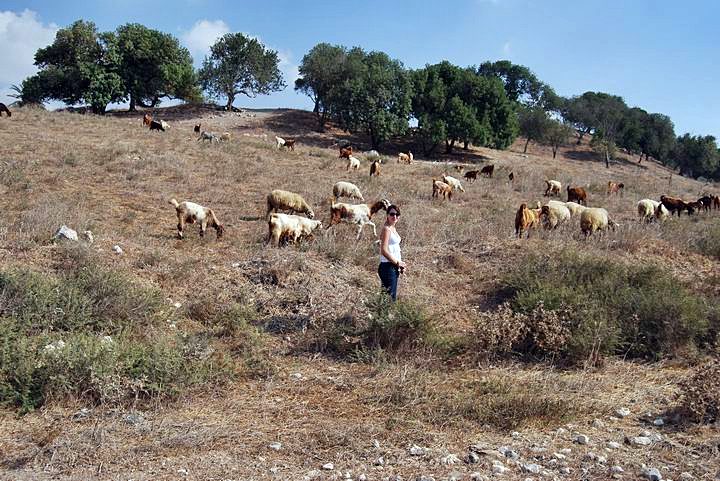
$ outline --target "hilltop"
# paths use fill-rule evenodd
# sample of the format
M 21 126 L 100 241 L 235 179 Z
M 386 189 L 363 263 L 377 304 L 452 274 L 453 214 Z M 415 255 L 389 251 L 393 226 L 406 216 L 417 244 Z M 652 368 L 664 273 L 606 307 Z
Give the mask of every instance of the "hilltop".
M 226 113 L 206 108 L 174 107 L 155 111 L 172 126 L 166 133 L 150 132 L 141 125 L 142 113 L 99 116 L 21 109 L 0 120 L 0 186 L 4 216 L 0 229 L 0 256 L 5 273 L 30 271 L 73 283 L 64 299 L 80 290 L 87 296 L 67 307 L 88 314 L 87 332 L 143 345 L 181 346 L 177 357 L 142 359 L 130 368 L 152 373 L 192 362 L 193 382 L 180 392 L 165 392 L 174 380 L 107 383 L 99 372 L 83 398 L 68 388 L 19 418 L 17 406 L 6 406 L 0 418 L 0 477 L 10 479 L 341 479 L 347 471 L 352 479 L 468 479 L 491 478 L 499 460 L 507 471 L 502 479 L 546 478 L 607 480 L 614 465 L 623 467 L 626 479 L 640 478 L 643 464 L 672 479 L 710 479 L 719 469 L 717 425 L 678 424 L 671 419 L 683 381 L 710 350 L 662 353 L 659 361 L 606 355 L 602 362 L 564 366 L 549 359 L 485 353 L 487 331 L 510 322 L 499 287 L 531 254 L 553 258 L 567 251 L 622 266 L 656 266 L 665 277 L 687 284 L 687 304 L 718 295 L 718 257 L 700 247 L 716 225 L 718 212 L 672 218 L 662 226 L 637 223 L 636 201 L 671 194 L 693 200 L 717 187 L 679 176 L 658 164 L 619 156 L 608 170 L 590 150 L 586 141 L 563 148 L 554 161 L 550 150 L 532 143 L 526 156 L 520 138 L 506 152 L 478 147 L 434 160 L 416 156 L 414 165 L 396 164 L 396 152 L 413 147 L 400 141 L 385 146 L 381 177 L 368 178 L 369 163 L 363 156 L 360 172 L 347 173 L 336 144 L 347 141 L 366 151 L 365 140 L 331 128 L 319 134 L 311 113 L 286 109 Z M 401 324 L 375 334 L 387 337 L 381 349 L 369 349 L 357 328 L 388 311 L 377 298 L 377 249 L 369 227 L 357 243 L 353 226 L 340 225 L 304 244 L 276 249 L 266 247 L 265 196 L 276 187 L 300 193 L 327 226 L 332 185 L 340 179 L 357 183 L 368 201 L 386 197 L 403 209 L 398 227 L 409 269 L 400 283 L 400 297 L 408 302 Z M 544 178 L 589 189 L 591 206 L 604 206 L 621 226 L 618 230 L 585 240 L 576 224 L 519 240 L 514 237 L 515 212 L 521 203 L 544 202 Z M 168 199 L 191 200 L 212 208 L 227 228 L 225 239 L 199 238 L 197 226 L 189 226 L 184 240 L 176 240 L 176 218 Z M 470 183 L 449 202 L 431 199 L 431 179 L 446 173 L 460 177 L 456 164 L 471 168 L 495 164 L 495 177 Z M 83 248 L 48 242 L 61 224 L 94 233 L 95 243 Z M 230 143 L 199 143 L 192 128 L 198 122 L 204 130 L 232 133 Z M 57 341 L 68 318 L 62 313 L 41 342 Z M 274 135 L 297 138 L 295 152 L 275 149 Z M 610 180 L 625 183 L 624 195 L 607 197 L 604 189 Z M 129 296 L 134 289 L 145 292 L 142 303 Z M 43 324 L 45 317 L 28 315 L 28 323 Z M 647 437 L 649 445 L 632 444 L 634 437 Z M 37 312 L 56 312 L 35 302 Z M 587 435 L 589 443 L 577 444 L 577 435 Z

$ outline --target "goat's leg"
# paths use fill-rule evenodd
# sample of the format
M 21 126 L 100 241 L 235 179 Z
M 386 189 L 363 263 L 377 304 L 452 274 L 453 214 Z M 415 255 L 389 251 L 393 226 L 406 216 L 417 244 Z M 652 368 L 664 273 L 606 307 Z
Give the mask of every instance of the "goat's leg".
M 206 217 L 206 219 L 202 220 L 200 224 L 200 236 L 203 237 L 204 237 L 208 222 Z
M 178 216 L 177 233 L 178 238 L 181 239 L 183 238 L 184 220 L 184 216 Z
M 358 227 L 356 240 L 359 240 L 361 236 L 362 232 L 362 230 L 365 224 L 361 222 Z
M 368 221 L 367 224 L 371 225 L 373 229 L 373 233 L 376 238 L 377 236 L 376 229 L 376 225 L 371 221 Z

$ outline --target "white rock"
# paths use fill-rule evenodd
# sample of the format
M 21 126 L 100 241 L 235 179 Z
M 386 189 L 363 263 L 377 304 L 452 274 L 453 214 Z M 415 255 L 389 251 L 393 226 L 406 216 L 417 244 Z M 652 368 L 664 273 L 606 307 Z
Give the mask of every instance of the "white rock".
M 327 463 L 322 466 L 322 469 L 327 470 L 334 470 L 334 464 L 332 463 Z
M 54 240 L 61 240 L 78 241 L 78 236 L 76 231 L 72 229 L 65 225 L 62 225 L 54 234 L 52 238 Z
M 502 475 L 508 471 L 508 468 L 501 464 L 493 464 L 492 471 L 494 474 L 498 474 Z
M 623 406 L 615 411 L 616 416 L 622 418 L 624 418 L 630 415 L 631 413 L 631 411 Z
M 607 448 L 610 449 L 618 449 L 622 446 L 619 443 L 610 441 L 612 442 L 610 442 L 607 443 Z
M 488 478 L 480 473 L 478 472 L 473 472 L 470 476 L 470 480 L 473 481 L 488 481 Z
M 680 474 L 680 478 L 683 480 L 688 481 L 694 479 L 693 475 L 691 473 L 687 472 L 684 472 Z
M 114 342 L 111 336 L 107 335 L 104 335 L 100 340 L 100 344 L 104 347 L 108 348 L 114 345 Z
M 361 474 L 358 478 L 358 481 L 367 481 L 368 478 L 367 477 L 365 474 Z
M 663 419 L 662 418 L 658 418 L 653 421 L 653 423 L 654 425 L 659 427 L 664 425 L 665 423 Z
M 352 479 L 352 476 L 350 472 L 348 471 L 343 474 L 343 478 L 346 479 Z
M 466 462 L 469 464 L 475 464 L 479 463 L 481 458 L 480 457 L 477 453 L 473 451 L 469 451 L 468 455 L 466 457 Z
M 282 447 L 282 444 L 279 442 L 273 442 L 268 445 L 269 448 L 276 451 L 280 451 Z
M 629 438 L 630 444 L 634 446 L 647 446 L 651 444 L 652 444 L 652 440 L 648 437 L 644 436 L 639 436 L 635 437 Z
M 568 448 L 564 448 L 559 451 L 559 452 L 567 456 L 567 455 L 571 454 L 572 450 L 573 449 Z
M 589 437 L 585 435 L 577 435 L 574 440 L 574 442 L 575 442 L 582 445 L 587 445 L 589 442 Z
M 456 455 L 451 453 L 441 458 L 441 463 L 445 465 L 454 465 L 460 463 L 461 461 Z
M 44 346 L 44 352 L 50 354 L 60 351 L 65 348 L 66 344 L 63 340 L 57 340 Z
M 301 373 L 294 373 L 290 375 L 290 378 L 297 380 L 299 380 L 303 379 L 303 377 Z
M 662 481 L 662 476 L 658 469 L 652 468 L 645 468 L 642 473 L 644 477 L 645 477 L 651 481 Z
M 515 431 L 514 430 L 511 434 L 511 437 L 514 438 L 519 438 L 521 436 L 519 432 Z
M 321 471 L 317 470 L 310 470 L 303 478 L 303 480 L 308 481 L 319 477 L 322 475 Z
M 572 471 L 570 467 L 565 466 L 565 467 L 560 468 L 560 473 L 566 475 L 570 474 Z
M 424 456 L 426 453 L 426 449 L 418 446 L 414 445 L 409 448 L 409 451 L 410 455 L 415 456 Z
M 517 459 L 519 458 L 519 454 L 515 451 L 509 447 L 505 446 L 503 446 L 498 449 L 498 451 L 506 457 L 512 459 Z
M 93 233 L 89 230 L 85 230 L 83 233 L 83 237 L 84 241 L 88 244 L 92 244 L 94 242 L 94 238 Z
M 557 435 L 562 435 L 567 433 L 567 430 L 561 427 L 557 429 L 556 432 Z
M 177 470 L 177 473 L 181 475 L 182 476 L 186 476 L 190 473 L 189 472 L 186 468 L 181 468 Z
M 380 449 L 381 446 L 379 441 L 376 439 L 375 438 L 372 442 L 374 448 L 376 449 Z
M 566 459 L 566 455 L 562 454 L 562 453 L 557 452 L 553 454 L 554 457 L 558 459 L 562 460 Z
M 119 255 L 121 255 L 124 253 L 122 248 L 118 245 L 114 245 L 112 248 L 113 252 L 114 252 Z
M 611 467 L 611 472 L 616 473 L 623 473 L 624 471 L 624 469 L 620 466 L 616 465 Z
M 381 466 L 385 465 L 385 460 L 383 456 L 379 457 L 374 463 L 376 466 Z
M 599 419 L 594 419 L 592 424 L 594 428 L 600 429 L 605 427 L 605 424 Z
M 537 464 L 531 463 L 527 463 L 529 464 L 523 464 L 522 467 L 523 471 L 535 474 L 539 473 L 541 469 L 541 466 Z

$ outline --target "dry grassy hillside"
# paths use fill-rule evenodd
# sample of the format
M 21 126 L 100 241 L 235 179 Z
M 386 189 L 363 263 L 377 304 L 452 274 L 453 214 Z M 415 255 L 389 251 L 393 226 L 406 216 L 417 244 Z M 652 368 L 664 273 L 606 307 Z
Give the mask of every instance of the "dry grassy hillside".
M 712 479 L 720 469 L 717 425 L 653 425 L 677 404 L 678 382 L 688 376 L 702 352 L 652 363 L 610 357 L 595 367 L 560 369 L 549 362 L 520 362 L 515 356 L 486 357 L 478 343 L 486 323 L 504 323 L 497 297 L 498 284 L 528 255 L 570 250 L 630 266 L 658 265 L 699 295 L 715 296 L 720 288 L 717 258 L 698 247 L 717 223 L 718 211 L 647 225 L 637 223 L 636 201 L 668 194 L 693 199 L 716 188 L 676 175 L 655 163 L 622 158 L 606 170 L 584 144 L 567 148 L 554 161 L 549 151 L 531 143 L 528 156 L 521 155 L 521 140 L 506 152 L 479 148 L 452 156 L 452 163 L 423 161 L 401 166 L 389 155 L 379 178 L 368 177 L 369 163 L 362 157 L 361 171 L 348 173 L 333 144 L 338 139 L 357 141 L 340 132 L 314 133 L 310 113 L 285 110 L 230 114 L 176 107 L 160 114 L 172 125 L 165 133 L 149 132 L 133 114 L 101 117 L 20 109 L 0 121 L 0 184 L 3 218 L 0 222 L 0 256 L 3 272 L 30 270 L 57 277 L 92 262 L 102 272 L 120 272 L 134 284 L 157 290 L 162 306 L 149 302 L 120 312 L 132 322 L 141 312 L 152 312 L 152 322 L 94 332 L 151 341 L 171 336 L 202 346 L 203 368 L 220 373 L 168 397 L 145 386 L 126 395 L 51 395 L 41 408 L 19 417 L 13 405 L 0 412 L 0 479 L 396 479 L 490 479 L 501 461 L 506 470 L 501 479 L 608 479 L 614 465 L 623 467 L 625 480 L 641 478 L 644 464 L 671 479 Z M 362 341 L 336 326 L 363 323 L 388 307 L 378 304 L 377 249 L 369 226 L 358 243 L 352 226 L 340 225 L 310 242 L 278 249 L 266 247 L 265 196 L 274 188 L 299 192 L 327 225 L 333 183 L 346 179 L 358 185 L 368 201 L 386 197 L 403 209 L 398 227 L 409 272 L 400 280 L 400 295 L 407 303 L 403 316 L 411 324 L 389 332 L 385 351 L 359 349 Z M 576 220 L 555 232 L 534 231 L 529 239 L 514 239 L 514 214 L 520 203 L 543 202 L 544 178 L 589 189 L 589 206 L 604 206 L 621 226 L 614 232 L 584 240 Z M 212 229 L 204 239 L 193 224 L 179 241 L 171 199 L 191 200 L 212 208 L 226 227 L 226 236 L 218 242 Z M 454 164 L 495 164 L 495 177 L 470 183 L 449 202 L 431 199 L 431 179 L 447 172 L 460 178 Z M 94 233 L 95 243 L 80 250 L 48 241 L 61 224 Z M 204 130 L 232 132 L 230 143 L 198 143 L 191 127 L 201 121 Z M 273 135 L 298 138 L 295 152 L 275 149 Z M 626 184 L 624 196 L 607 197 L 604 189 L 609 179 Z M 652 442 L 647 447 L 623 443 L 647 430 Z M 245 325 L 222 309 L 229 304 L 240 307 Z M 429 328 L 424 339 L 412 337 L 420 324 Z M 502 446 L 512 447 L 518 457 L 497 454 Z M 579 433 L 590 437 L 588 445 L 573 442 Z M 614 415 L 620 407 L 630 408 L 629 417 Z M 413 444 L 426 450 L 410 454 Z

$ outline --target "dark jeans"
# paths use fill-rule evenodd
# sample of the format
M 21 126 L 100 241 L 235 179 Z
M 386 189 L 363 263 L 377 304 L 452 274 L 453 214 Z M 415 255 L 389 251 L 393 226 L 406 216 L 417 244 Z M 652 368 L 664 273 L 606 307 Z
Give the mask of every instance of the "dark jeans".
M 397 297 L 397 286 L 399 274 L 399 268 L 389 262 L 380 262 L 378 269 L 378 274 L 381 280 L 382 286 L 390 296 L 393 301 L 395 301 Z

